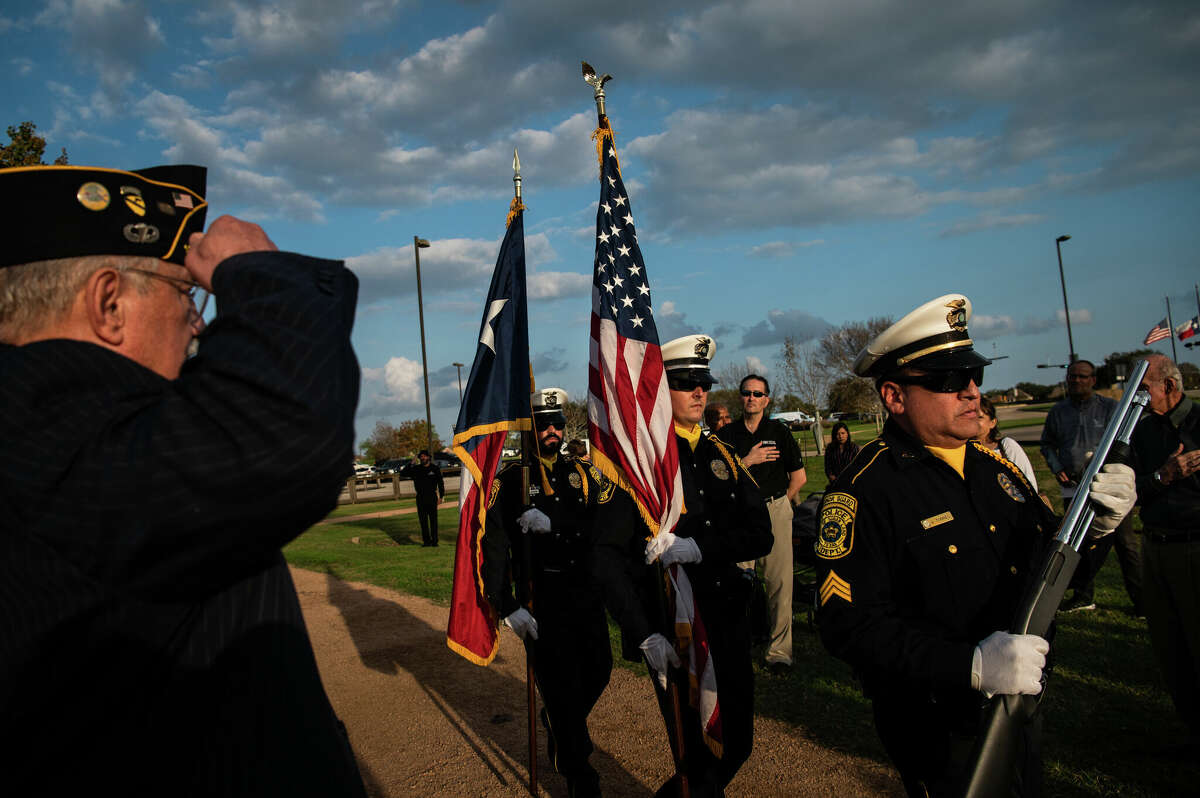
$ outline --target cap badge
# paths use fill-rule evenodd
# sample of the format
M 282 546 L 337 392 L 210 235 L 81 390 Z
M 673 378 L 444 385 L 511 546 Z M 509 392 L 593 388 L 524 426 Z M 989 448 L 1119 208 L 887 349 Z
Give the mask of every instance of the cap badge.
M 556 393 L 548 392 L 543 395 L 544 407 L 551 408 L 558 406 L 558 397 Z
M 961 299 L 957 299 L 950 302 L 945 306 L 951 309 L 946 318 L 948 324 L 953 330 L 962 332 L 967 330 L 967 320 L 965 306 L 965 300 Z
M 124 199 L 127 206 L 132 212 L 139 216 L 145 216 L 146 212 L 146 204 L 141 192 L 138 188 L 131 186 L 120 186 L 120 193 Z
M 159 211 L 165 215 L 174 216 L 176 212 L 173 206 L 160 200 L 156 205 Z
M 110 195 L 108 190 L 101 184 L 97 182 L 87 182 L 80 186 L 76 195 L 78 201 L 86 208 L 93 211 L 101 211 L 107 208 L 110 202 Z
M 144 223 L 127 224 L 123 230 L 124 235 L 127 240 L 133 243 L 142 244 L 147 244 L 156 242 L 159 238 L 160 233 L 157 227 Z
M 711 345 L 711 339 L 704 337 L 700 337 L 694 347 L 694 353 L 697 357 L 704 358 L 708 358 Z

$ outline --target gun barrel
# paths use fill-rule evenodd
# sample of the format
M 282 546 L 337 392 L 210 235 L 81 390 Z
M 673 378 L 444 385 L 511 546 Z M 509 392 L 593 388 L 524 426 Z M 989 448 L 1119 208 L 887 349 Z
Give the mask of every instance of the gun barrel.
M 1103 466 L 1113 446 L 1118 440 L 1127 445 L 1133 428 L 1149 398 L 1135 387 L 1125 391 L 1114 415 L 1115 423 L 1110 423 L 1078 483 L 1079 487 L 1058 532 L 1057 539 L 1078 551 L 1082 545 L 1094 515 L 1089 503 L 1091 481 Z M 1127 386 L 1139 386 L 1149 365 L 1144 360 L 1136 364 Z

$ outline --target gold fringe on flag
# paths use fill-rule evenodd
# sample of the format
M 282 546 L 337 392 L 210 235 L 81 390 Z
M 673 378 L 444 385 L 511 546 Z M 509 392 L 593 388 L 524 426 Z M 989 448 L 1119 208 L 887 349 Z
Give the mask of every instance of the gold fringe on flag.
M 521 202 L 519 198 L 514 197 L 510 204 L 510 208 L 507 215 L 505 224 L 507 229 L 511 224 L 512 221 L 518 213 L 527 209 L 525 205 Z
M 606 140 L 613 145 L 615 150 L 615 141 L 613 132 L 607 116 L 603 116 L 600 120 L 599 126 L 592 132 L 591 138 L 595 143 L 599 167 L 603 169 L 604 148 Z M 620 174 L 619 158 L 617 162 L 618 171 Z

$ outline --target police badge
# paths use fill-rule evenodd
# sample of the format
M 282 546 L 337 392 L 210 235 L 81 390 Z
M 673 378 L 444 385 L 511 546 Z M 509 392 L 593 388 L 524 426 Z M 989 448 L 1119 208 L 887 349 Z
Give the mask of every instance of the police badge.
M 726 464 L 722 459 L 713 459 L 710 464 L 711 469 L 714 476 L 723 481 L 730 479 L 730 473 Z
M 582 485 L 582 478 L 578 472 L 572 471 L 568 477 L 568 481 L 571 487 L 577 490 L 581 489 Z

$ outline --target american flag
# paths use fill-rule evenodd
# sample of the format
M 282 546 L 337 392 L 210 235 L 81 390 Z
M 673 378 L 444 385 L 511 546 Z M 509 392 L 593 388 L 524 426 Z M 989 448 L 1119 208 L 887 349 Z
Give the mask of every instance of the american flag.
M 637 239 L 632 210 L 623 184 L 608 121 L 603 119 L 598 134 L 601 151 L 601 194 L 598 208 L 591 319 L 588 404 L 590 437 L 594 462 L 608 477 L 629 491 L 650 531 L 671 530 L 679 518 L 682 502 L 682 488 L 670 397 L 651 305 L 649 282 Z
M 1144 345 L 1148 345 L 1171 337 L 1171 331 L 1165 316 L 1159 323 L 1148 332 L 1144 340 Z
M 455 428 L 454 449 L 462 461 L 459 507 L 460 514 L 447 641 L 450 648 L 478 665 L 488 665 L 494 657 L 498 646 L 496 613 L 485 598 L 480 571 L 488 500 L 498 469 L 507 433 L 531 430 L 529 353 L 522 207 L 514 200 L 507 231 L 503 240 L 484 309 L 476 353 Z
M 651 534 L 672 530 L 681 516 L 683 491 L 671 402 L 652 309 L 648 277 L 638 244 L 631 206 L 624 188 L 608 118 L 602 117 L 596 136 L 601 157 L 601 195 L 598 209 L 591 320 L 588 411 L 593 462 L 632 496 Z M 690 686 L 689 701 L 697 708 L 703 741 L 719 757 L 723 744 L 715 665 L 709 656 L 709 640 L 684 568 L 676 564 L 667 568 L 675 593 L 676 648 L 687 658 Z

